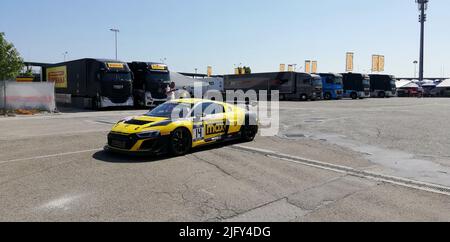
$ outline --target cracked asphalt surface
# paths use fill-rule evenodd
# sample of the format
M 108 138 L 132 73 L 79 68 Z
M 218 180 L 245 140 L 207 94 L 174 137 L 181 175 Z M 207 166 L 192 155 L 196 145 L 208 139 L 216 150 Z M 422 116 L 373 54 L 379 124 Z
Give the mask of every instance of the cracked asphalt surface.
M 101 150 L 106 141 L 106 134 L 114 122 L 124 117 L 139 114 L 144 111 L 111 111 L 107 112 L 73 112 L 48 116 L 0 118 L 0 221 L 233 221 L 429 221 L 450 221 L 450 196 L 409 188 L 295 163 L 233 148 L 233 143 L 198 149 L 186 157 L 136 158 L 107 154 Z M 374 99 L 356 102 L 352 101 L 298 103 L 282 102 L 280 108 L 282 129 L 278 137 L 258 137 L 255 142 L 240 145 L 269 150 L 349 167 L 446 185 L 450 180 L 445 172 L 448 167 L 448 125 L 450 99 Z M 407 127 L 417 127 L 418 122 L 427 127 L 410 132 Z M 423 162 L 412 168 L 400 162 Z M 419 168 L 427 173 L 415 173 Z M 395 158 L 389 164 L 389 155 Z M 431 111 L 441 110 L 437 115 Z M 384 150 L 385 156 L 379 155 Z

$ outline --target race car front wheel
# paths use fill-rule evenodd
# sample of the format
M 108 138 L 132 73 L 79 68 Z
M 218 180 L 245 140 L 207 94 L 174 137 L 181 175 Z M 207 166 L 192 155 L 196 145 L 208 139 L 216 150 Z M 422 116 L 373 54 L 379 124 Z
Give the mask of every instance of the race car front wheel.
M 170 152 L 172 155 L 177 156 L 181 156 L 185 155 L 191 150 L 192 146 L 192 140 L 191 136 L 187 130 L 182 128 L 179 128 L 172 132 L 169 146 Z

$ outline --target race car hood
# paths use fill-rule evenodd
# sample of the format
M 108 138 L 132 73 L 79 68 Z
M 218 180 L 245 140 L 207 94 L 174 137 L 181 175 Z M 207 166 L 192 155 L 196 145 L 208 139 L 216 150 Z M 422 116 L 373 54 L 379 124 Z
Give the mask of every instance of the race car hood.
M 166 118 L 157 117 L 143 116 L 139 116 L 137 117 L 130 117 L 118 123 L 113 127 L 112 132 L 127 134 L 132 134 L 139 133 L 145 130 L 149 130 L 151 126 L 160 122 L 166 121 L 170 119 Z M 155 130 L 159 130 L 156 127 Z

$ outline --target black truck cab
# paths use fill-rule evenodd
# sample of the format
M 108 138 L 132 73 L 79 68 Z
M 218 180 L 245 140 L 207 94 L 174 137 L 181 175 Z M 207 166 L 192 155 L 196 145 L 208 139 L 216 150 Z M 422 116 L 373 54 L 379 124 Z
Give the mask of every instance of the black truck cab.
M 368 75 L 359 73 L 342 73 L 343 79 L 344 97 L 347 98 L 356 99 L 361 98 L 359 99 L 369 98 L 370 96 L 370 79 Z
M 396 80 L 394 76 L 390 75 L 376 74 L 372 74 L 371 76 L 370 74 L 371 96 L 374 97 L 382 98 L 389 97 L 387 98 L 396 96 L 397 89 L 396 88 Z
M 142 107 L 154 107 L 159 105 L 167 101 L 166 89 L 171 83 L 170 73 L 169 69 L 167 65 L 161 63 L 147 62 L 132 62 L 128 64 L 130 68 L 134 75 L 133 88 L 133 93 L 135 104 Z

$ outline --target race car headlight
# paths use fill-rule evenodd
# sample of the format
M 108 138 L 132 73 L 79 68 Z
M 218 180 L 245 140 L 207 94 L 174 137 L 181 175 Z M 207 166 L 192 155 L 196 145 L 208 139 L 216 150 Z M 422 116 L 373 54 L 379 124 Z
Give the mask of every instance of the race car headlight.
M 138 138 L 144 139 L 145 137 L 145 139 L 150 138 L 155 138 L 159 136 L 160 135 L 160 131 L 147 131 L 143 132 L 136 134 Z

